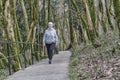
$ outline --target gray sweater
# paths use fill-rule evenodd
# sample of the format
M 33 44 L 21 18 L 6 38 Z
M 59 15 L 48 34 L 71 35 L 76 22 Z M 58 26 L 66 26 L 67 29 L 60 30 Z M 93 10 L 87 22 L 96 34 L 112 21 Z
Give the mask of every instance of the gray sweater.
M 56 33 L 56 30 L 53 28 L 48 28 L 47 30 L 46 28 L 43 38 L 43 42 L 47 44 L 55 43 L 58 42 L 58 37 Z

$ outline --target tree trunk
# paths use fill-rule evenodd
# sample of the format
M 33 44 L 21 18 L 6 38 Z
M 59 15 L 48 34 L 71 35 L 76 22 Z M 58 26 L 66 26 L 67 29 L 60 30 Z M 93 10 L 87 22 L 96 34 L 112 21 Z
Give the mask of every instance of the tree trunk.
M 89 38 L 92 42 L 93 44 L 95 42 L 95 38 L 96 38 L 94 31 L 93 25 L 90 14 L 89 9 L 87 3 L 87 1 L 86 0 L 82 0 L 83 2 L 84 3 L 86 16 L 88 25 L 89 37 Z
M 119 39 L 120 37 L 120 0 L 113 0 L 115 12 L 117 24 L 119 31 Z
M 4 15 L 7 22 L 8 23 L 6 27 L 7 39 L 8 41 L 15 42 L 16 41 L 15 36 L 16 33 L 14 31 L 13 24 L 12 20 L 13 21 L 10 9 L 9 10 L 10 6 L 10 0 L 7 0 L 5 4 L 5 6 Z M 21 62 L 19 58 L 20 57 L 16 57 L 12 60 L 15 61 L 16 61 L 17 64 L 15 65 L 19 65 L 15 68 L 14 69 L 15 71 L 19 69 L 21 69 Z M 16 45 L 14 44 L 10 46 L 13 46 L 11 47 L 13 51 L 14 49 L 14 53 L 10 53 L 13 55 L 14 55 L 18 54 L 18 50 Z M 8 35 L 9 35 L 9 36 L 8 37 Z M 14 64 L 13 65 L 14 67 Z
M 108 7 L 108 2 L 109 1 L 105 0 L 105 4 L 107 17 L 108 21 L 109 24 L 111 29 L 114 30 L 114 27 L 111 21 L 111 17 L 110 13 L 109 9 L 110 10 Z
M 25 26 L 26 32 L 28 35 L 29 29 L 28 18 L 26 10 L 24 3 L 24 1 L 22 0 L 20 0 L 23 12 L 23 15 L 25 19 Z
M 48 22 L 49 22 L 51 18 L 50 19 L 51 15 L 51 0 L 48 0 Z

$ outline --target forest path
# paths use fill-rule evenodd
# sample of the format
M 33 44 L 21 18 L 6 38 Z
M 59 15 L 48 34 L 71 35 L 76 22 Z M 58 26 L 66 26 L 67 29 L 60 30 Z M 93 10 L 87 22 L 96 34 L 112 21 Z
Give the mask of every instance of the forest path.
M 8 79 L 6 80 L 69 80 L 68 71 L 69 61 L 71 53 L 70 51 L 62 51 L 60 52 L 59 53 L 59 54 L 54 56 L 53 59 L 53 60 L 52 64 L 48 64 L 48 59 L 41 60 L 40 62 L 34 65 L 29 67 L 24 70 L 21 70 L 12 75 L 13 76 L 8 77 Z

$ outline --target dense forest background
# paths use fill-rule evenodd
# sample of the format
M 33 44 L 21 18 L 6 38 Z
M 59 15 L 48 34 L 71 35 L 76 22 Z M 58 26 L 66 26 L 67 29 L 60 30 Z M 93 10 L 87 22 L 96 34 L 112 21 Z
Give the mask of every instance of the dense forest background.
M 100 37 L 105 35 L 107 36 L 112 35 L 118 37 L 115 39 L 119 40 L 120 36 L 120 0 L 0 0 L 0 41 L 3 42 L 24 42 L 36 44 L 39 44 L 39 51 L 37 55 L 36 60 L 42 55 L 43 57 L 45 52 L 45 51 L 42 46 L 42 39 L 44 32 L 47 27 L 47 23 L 51 20 L 54 24 L 54 27 L 57 31 L 57 33 L 59 37 L 59 50 L 64 50 L 72 48 L 75 49 L 80 49 L 79 46 L 84 43 L 84 45 L 88 43 L 92 44 L 94 48 L 96 48 L 102 45 L 102 43 L 100 39 Z M 20 54 L 22 54 L 21 51 L 23 48 L 23 44 L 12 44 L 11 46 L 10 44 L 10 49 L 11 55 Z M 16 56 L 18 57 L 12 58 L 12 67 L 14 72 L 22 68 L 21 62 L 22 60 L 20 56 Z M 6 58 L 7 56 L 7 50 L 6 45 L 4 45 L 0 44 L 0 58 Z M 5 60 L 0 60 L 0 69 L 5 69 L 8 63 L 7 59 L 3 59 Z M 37 47 L 33 45 L 32 44 L 32 48 L 26 49 L 26 53 L 32 54 L 30 50 L 33 50 Z M 28 60 L 32 59 L 30 57 L 26 57 L 29 64 L 32 63 Z M 117 45 L 120 46 L 119 41 L 117 41 Z

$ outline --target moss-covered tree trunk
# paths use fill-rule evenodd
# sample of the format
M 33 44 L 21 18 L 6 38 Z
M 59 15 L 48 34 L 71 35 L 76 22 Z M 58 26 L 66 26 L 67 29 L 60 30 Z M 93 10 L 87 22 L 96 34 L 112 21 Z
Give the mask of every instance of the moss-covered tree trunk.
M 111 29 L 114 30 L 114 27 L 111 21 L 110 9 L 109 9 L 108 5 L 109 1 L 105 0 L 105 4 L 107 17 L 108 21 L 109 24 Z
M 5 28 L 6 29 L 7 41 L 15 42 L 16 41 L 15 34 L 18 34 L 14 31 L 15 29 L 16 28 L 12 26 L 14 26 L 13 22 L 14 24 L 14 20 L 12 14 L 11 15 L 12 11 L 11 12 L 10 8 L 14 7 L 10 5 L 10 0 L 7 0 L 5 4 L 5 8 L 4 13 L 5 19 L 7 23 L 7 24 Z M 19 70 L 17 69 L 21 69 L 21 62 L 19 56 L 16 57 L 11 60 L 13 62 L 11 63 L 14 71 Z M 19 47 L 15 44 L 12 44 L 8 46 L 11 46 L 11 55 L 17 55 L 19 51 L 18 48 Z M 13 4 L 13 3 L 12 2 L 12 4 Z M 16 67 L 15 68 L 15 66 L 16 66 Z
M 48 23 L 51 19 L 51 0 L 48 0 Z
M 70 10 L 72 8 L 72 4 L 74 1 L 75 0 L 72 0 L 72 2 L 70 0 L 69 0 L 69 22 L 70 34 L 70 45 L 68 45 L 73 47 L 75 42 L 74 34 L 73 25 L 72 12 L 72 10 Z
M 95 35 L 92 19 L 91 21 L 91 17 L 88 5 L 86 0 L 82 0 L 85 7 L 85 11 L 86 15 L 88 28 L 89 34 L 89 38 L 92 42 L 93 44 L 95 41 L 96 35 Z
M 43 24 L 45 28 L 47 27 L 46 18 L 46 0 L 43 0 Z
M 26 34 L 30 33 L 29 32 L 29 28 L 28 17 L 27 12 L 25 7 L 24 0 L 20 0 L 22 8 L 24 18 L 25 22 L 25 24 Z
M 119 31 L 119 38 L 120 36 L 120 0 L 113 0 L 114 4 L 115 13 L 116 17 L 117 24 Z

